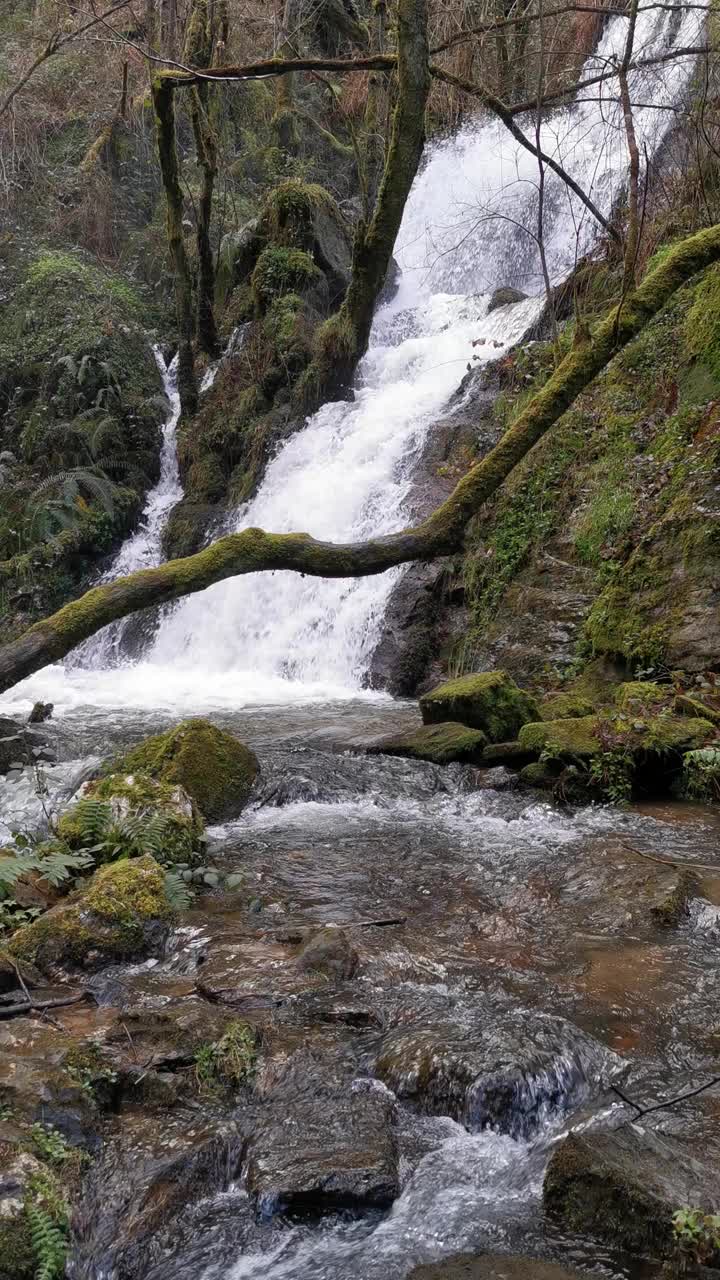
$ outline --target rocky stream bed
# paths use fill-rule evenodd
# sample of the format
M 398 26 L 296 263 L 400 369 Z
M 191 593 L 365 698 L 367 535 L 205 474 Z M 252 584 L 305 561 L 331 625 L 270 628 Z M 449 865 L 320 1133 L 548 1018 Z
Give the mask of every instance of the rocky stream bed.
M 669 1212 L 685 1203 L 714 1206 L 720 1181 L 720 1093 L 714 1091 L 636 1122 L 611 1086 L 645 1105 L 698 1087 L 718 1071 L 717 953 L 720 915 L 720 817 L 716 810 L 673 801 L 630 807 L 558 808 L 543 793 L 517 789 L 510 774 L 363 753 L 363 742 L 417 725 L 415 705 L 380 700 L 270 708 L 210 717 L 254 749 L 261 765 L 251 804 L 237 819 L 209 829 L 205 860 L 221 883 L 206 885 L 163 942 L 137 963 L 70 968 L 32 987 L 32 1003 L 82 990 L 83 1001 L 0 1020 L 0 1216 L 5 1237 L 34 1168 L 26 1137 L 38 1123 L 65 1136 L 55 1175 L 77 1183 L 67 1273 L 77 1280 L 168 1280 L 172 1277 L 262 1277 L 298 1280 L 458 1280 L 462 1277 L 558 1280 L 582 1270 L 618 1278 L 660 1274 L 642 1255 L 667 1256 Z M 177 716 L 80 708 L 44 725 L 60 763 L 42 765 L 46 808 L 59 804 L 99 760 L 178 720 Z M 37 814 L 36 773 L 27 769 L 0 782 L 3 821 L 18 826 Z M 16 1260 L 3 1248 L 0 1276 L 33 1274 Z M 697 862 L 695 876 L 644 856 Z M 73 1150 L 87 1152 L 76 1173 Z

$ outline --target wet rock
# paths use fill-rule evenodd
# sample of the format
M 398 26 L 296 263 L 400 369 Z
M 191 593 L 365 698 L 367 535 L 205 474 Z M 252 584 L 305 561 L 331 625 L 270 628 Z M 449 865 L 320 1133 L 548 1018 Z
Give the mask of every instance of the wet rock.
M 491 743 L 484 748 L 481 761 L 482 765 L 491 767 L 502 765 L 519 768 L 532 761 L 533 757 L 517 740 L 509 742 Z
M 312 936 L 302 947 L 297 959 L 297 967 L 302 972 L 318 972 L 336 981 L 351 979 L 357 971 L 359 960 L 358 954 L 344 930 L 337 928 L 325 928 Z
M 48 745 L 46 737 L 36 730 L 27 729 L 23 726 L 19 726 L 19 732 L 12 732 L 0 736 L 0 774 L 6 774 L 12 767 L 30 765 L 39 760 L 51 762 L 55 760 L 55 753 Z
M 80 1078 L 70 1067 L 75 1060 L 76 1039 L 69 1033 L 43 1020 L 37 1015 L 15 1018 L 0 1023 L 0 1101 L 11 1109 L 14 1117 L 25 1122 L 41 1121 L 58 1129 L 75 1145 L 94 1150 L 98 1141 L 98 1115 L 91 1093 L 83 1088 Z
M 554 1263 L 520 1256 L 487 1254 L 479 1257 L 463 1255 L 440 1262 L 419 1266 L 411 1271 L 407 1280 L 580 1280 L 585 1273 L 568 1269 Z
M 194 1063 L 196 1053 L 201 1047 L 219 1041 L 226 1027 L 230 1016 L 227 1011 L 193 995 L 177 999 L 162 998 L 155 1006 L 150 1000 L 145 1005 L 124 1011 L 121 1020 L 105 1036 L 104 1045 L 114 1066 L 129 1073 L 140 1061 L 147 1068 L 171 1070 Z
M 561 772 L 560 767 L 555 767 L 552 761 L 544 762 L 539 761 L 529 763 L 520 770 L 519 781 L 525 786 L 546 790 L 551 790 L 555 787 Z
M 503 766 L 497 766 L 489 769 L 481 769 L 478 773 L 476 786 L 480 790 L 486 790 L 505 791 L 515 789 L 519 783 L 518 774 Z
M 667 1257 L 674 1253 L 673 1214 L 679 1207 L 701 1205 L 708 1213 L 720 1209 L 720 1177 L 718 1170 L 701 1163 L 676 1139 L 645 1131 L 632 1124 L 616 1130 L 571 1135 L 555 1150 L 547 1167 L 543 1192 L 545 1208 L 571 1230 L 586 1233 L 637 1254 Z
M 495 289 L 491 296 L 486 314 L 490 314 L 494 311 L 502 307 L 514 304 L 525 300 L 528 295 L 519 290 L 509 286 L 502 286 Z
M 327 986 L 327 977 L 318 970 L 300 969 L 296 962 L 297 945 L 270 938 L 244 938 L 235 943 L 227 943 L 215 946 L 199 966 L 197 978 L 197 992 L 206 999 L 227 1005 L 236 1010 L 250 1010 L 276 1007 L 304 992 Z
M 232 735 L 201 719 L 186 721 L 165 733 L 147 739 L 113 763 L 113 771 L 123 773 L 144 773 L 163 782 L 182 786 L 195 802 L 208 823 L 221 822 L 238 816 L 248 801 L 259 767 L 254 753 Z
M 561 1018 L 528 1014 L 507 1014 L 501 1021 L 490 1015 L 486 1026 L 469 1030 L 449 1023 L 394 1030 L 385 1038 L 374 1071 L 401 1099 L 409 1099 L 428 1114 L 447 1114 L 475 1131 L 490 1125 L 515 1136 L 532 1132 L 545 1108 L 562 1111 L 598 1089 L 601 1081 L 621 1069 L 619 1057 Z
M 368 754 L 383 754 L 425 760 L 438 764 L 456 762 L 480 764 L 487 739 L 483 730 L 472 729 L 458 723 L 425 724 L 407 733 L 382 738 L 368 748 Z
M 654 890 L 649 906 L 650 915 L 657 924 L 666 928 L 676 927 L 689 912 L 689 904 L 692 899 L 699 896 L 700 888 L 698 878 L 690 869 L 671 871 L 664 875 Z
M 13 956 L 37 965 L 44 973 L 65 966 L 96 969 L 110 963 L 163 954 L 174 916 L 166 895 L 164 872 L 150 856 L 108 864 L 97 871 L 87 887 L 13 934 L 7 949 Z
M 28 724 L 34 724 L 42 723 L 53 717 L 54 704 L 37 701 L 34 705 L 28 717 Z
M 289 1105 L 283 1113 L 262 1123 L 251 1139 L 248 1160 L 247 1186 L 261 1215 L 285 1212 L 314 1215 L 341 1208 L 384 1208 L 393 1202 L 399 1190 L 394 1104 L 383 1090 L 359 1086 L 346 1093 L 318 1098 L 310 1095 Z
M 503 742 L 515 738 L 522 726 L 538 717 L 538 708 L 533 698 L 518 687 L 504 671 L 492 671 L 462 677 L 439 686 L 421 697 L 419 706 L 425 725 L 449 721 L 454 721 L 483 731 L 492 742 Z

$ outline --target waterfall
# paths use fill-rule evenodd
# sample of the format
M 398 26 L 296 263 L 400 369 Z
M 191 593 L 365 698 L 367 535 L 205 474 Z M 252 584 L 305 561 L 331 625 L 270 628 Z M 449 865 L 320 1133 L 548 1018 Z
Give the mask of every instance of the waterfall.
M 233 515 L 229 529 L 257 526 L 276 532 L 300 530 L 331 541 L 354 541 L 399 530 L 410 520 L 413 471 L 428 436 L 473 358 L 489 359 L 521 338 L 542 307 L 542 282 L 534 233 L 537 222 L 537 159 L 518 146 L 500 123 L 469 122 L 455 137 L 431 145 L 409 199 L 396 249 L 401 274 L 396 295 L 377 310 L 368 352 L 358 371 L 354 401 L 324 405 L 271 461 L 258 495 Z M 203 705 L 350 696 L 361 690 L 368 660 L 381 634 L 385 605 L 400 568 L 363 581 L 321 580 L 284 572 L 246 576 L 215 585 L 166 612 L 142 663 L 115 669 L 113 698 L 142 704 Z M 614 80 L 584 91 L 582 100 L 547 116 L 541 128 L 541 146 L 562 164 L 607 216 L 626 184 L 627 151 Z M 551 278 L 560 282 L 596 240 L 599 228 L 585 207 L 551 171 L 546 174 L 545 245 Z M 631 87 L 639 145 L 652 158 L 668 127 L 669 114 L 658 109 L 679 102 L 692 73 L 694 60 L 687 58 L 632 74 Z M 693 42 L 705 16 L 689 11 L 646 10 L 638 16 L 635 57 L 646 59 Z M 587 61 L 581 79 L 605 69 L 623 50 L 627 23 L 619 16 L 608 23 L 597 51 Z M 78 683 L 76 696 L 95 701 L 109 656 L 105 640 L 91 651 L 91 670 L 69 673 Z M 126 546 L 127 554 L 154 556 L 160 484 L 143 526 Z M 498 285 L 513 285 L 534 297 L 488 314 L 489 293 Z M 173 428 L 168 421 L 164 442 L 170 452 Z

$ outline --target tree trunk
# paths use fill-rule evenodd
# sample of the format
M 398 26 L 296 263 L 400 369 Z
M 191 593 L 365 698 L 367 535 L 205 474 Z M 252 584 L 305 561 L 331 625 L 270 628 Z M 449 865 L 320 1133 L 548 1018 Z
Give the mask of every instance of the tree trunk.
M 466 526 L 535 444 L 542 438 L 620 349 L 633 339 L 668 301 L 672 294 L 695 274 L 720 259 L 720 224 L 694 235 L 669 251 L 660 265 L 648 275 L 633 295 L 608 315 L 588 342 L 570 352 L 538 393 L 521 412 L 495 448 L 463 477 L 447 500 L 418 527 L 362 543 L 343 545 L 318 542 L 304 533 L 274 534 L 251 528 L 225 537 L 194 555 L 96 587 L 0 649 L 0 693 L 51 662 L 59 660 L 81 642 L 111 622 L 145 608 L 176 600 L 230 577 L 258 571 L 284 569 L 322 577 L 361 577 L 413 560 L 426 560 L 461 550 Z
M 330 397 L 346 394 L 350 387 L 357 364 L 366 351 L 376 302 L 384 284 L 408 196 L 420 162 L 424 143 L 425 112 L 430 83 L 427 36 L 427 0 L 399 0 L 397 15 L 398 31 L 398 96 L 393 118 L 391 140 L 373 217 L 367 229 L 361 222 L 355 240 L 351 281 L 341 310 L 321 328 L 318 338 L 318 353 L 306 376 L 307 408 Z
M 204 176 L 198 205 L 196 235 L 199 262 L 197 297 L 197 337 L 200 348 L 213 359 L 219 354 L 219 343 L 214 313 L 215 267 L 211 241 L 212 200 L 217 169 L 217 151 L 210 113 L 213 96 L 218 90 L 206 82 L 201 82 L 191 89 L 191 103 L 190 112 L 198 164 Z M 212 64 L 215 34 L 207 0 L 194 0 L 187 24 L 183 58 L 186 64 L 200 68 L 207 68 Z
M 160 165 L 166 200 L 166 217 L 168 242 L 174 266 L 176 302 L 179 337 L 178 386 L 183 415 L 192 416 L 197 412 L 198 395 L 193 348 L 195 325 L 192 278 L 183 235 L 183 199 L 179 179 L 174 106 L 174 88 L 170 78 L 162 73 L 153 80 L 152 91 L 155 114 Z

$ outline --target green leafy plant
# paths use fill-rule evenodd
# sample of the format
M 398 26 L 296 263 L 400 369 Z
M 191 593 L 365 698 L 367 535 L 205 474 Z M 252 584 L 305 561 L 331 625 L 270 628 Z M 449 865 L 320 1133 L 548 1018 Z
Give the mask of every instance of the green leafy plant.
M 720 747 L 707 747 L 687 752 L 684 757 L 685 787 L 687 795 L 692 798 L 705 801 L 720 800 Z
M 256 1060 L 256 1039 L 254 1030 L 247 1023 L 237 1020 L 230 1023 L 219 1040 L 201 1045 L 195 1053 L 195 1074 L 200 1091 L 209 1094 L 217 1093 L 223 1088 L 237 1088 L 253 1074 Z
M 617 746 L 592 758 L 589 768 L 589 776 L 592 784 L 601 794 L 603 798 L 616 805 L 625 805 L 630 801 L 632 794 L 632 780 L 633 760 L 631 752 Z
M 167 852 L 177 841 L 176 825 L 172 816 L 160 813 L 150 815 L 132 814 L 119 818 L 114 816 L 111 803 L 88 795 L 80 800 L 71 811 L 72 831 L 72 844 L 98 862 L 111 862 L 123 857 L 140 857 L 149 855 L 162 864 L 168 862 Z
M 49 1163 L 55 1165 L 62 1164 L 68 1161 L 77 1159 L 77 1153 L 58 1130 L 51 1126 L 45 1126 L 40 1123 L 34 1123 L 30 1130 L 30 1136 L 33 1146 L 40 1157 Z
M 55 888 L 69 886 L 81 873 L 93 866 L 93 857 L 85 851 L 73 852 L 52 841 L 41 841 L 33 843 L 33 838 L 17 831 L 14 835 L 14 846 L 2 850 L 0 858 L 0 930 L 13 930 L 37 917 L 41 909 L 37 907 L 26 907 L 17 902 L 13 892 L 19 881 L 28 876 L 35 875 L 45 880 Z
M 28 1183 L 28 1191 L 25 1199 L 24 1210 L 28 1221 L 36 1264 L 35 1280 L 55 1280 L 64 1275 L 69 1239 L 69 1208 L 62 1189 L 55 1175 L 50 1170 L 44 1169 L 35 1173 Z
M 698 1265 L 712 1262 L 720 1251 L 720 1214 L 708 1214 L 698 1208 L 684 1207 L 675 1212 L 673 1216 L 673 1225 L 675 1238 L 681 1261 L 686 1264 Z

